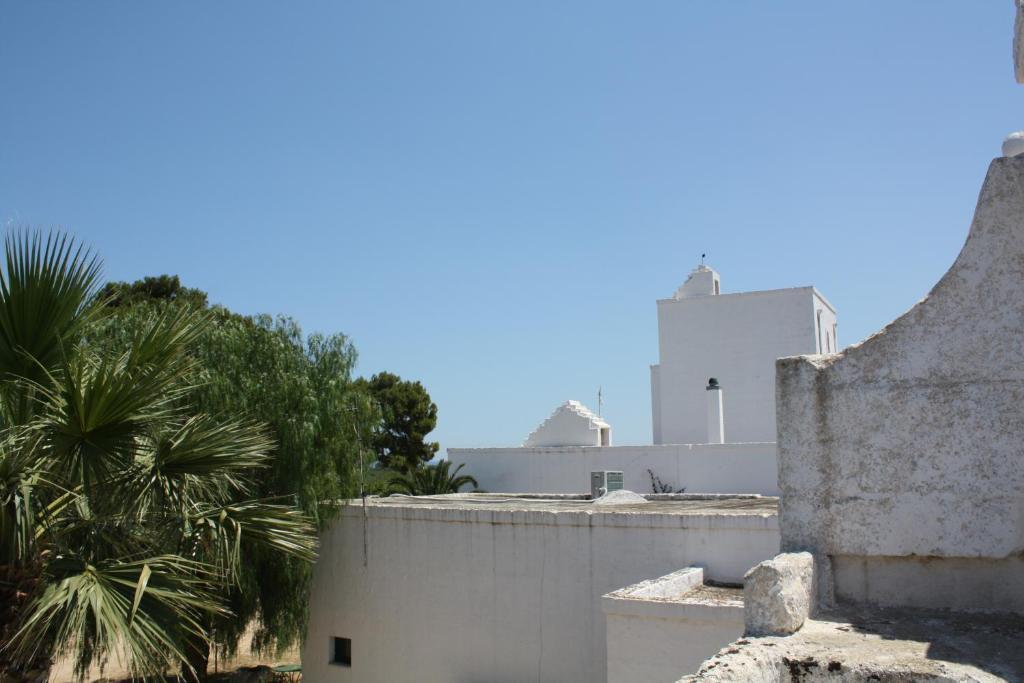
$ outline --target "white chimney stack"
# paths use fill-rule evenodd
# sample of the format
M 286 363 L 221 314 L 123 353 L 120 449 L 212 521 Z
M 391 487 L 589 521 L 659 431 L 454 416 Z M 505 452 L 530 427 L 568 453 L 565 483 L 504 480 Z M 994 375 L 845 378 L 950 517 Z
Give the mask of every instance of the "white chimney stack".
M 708 443 L 715 444 L 720 444 L 725 443 L 723 403 L 722 389 L 716 378 L 710 378 L 706 387 L 708 399 Z

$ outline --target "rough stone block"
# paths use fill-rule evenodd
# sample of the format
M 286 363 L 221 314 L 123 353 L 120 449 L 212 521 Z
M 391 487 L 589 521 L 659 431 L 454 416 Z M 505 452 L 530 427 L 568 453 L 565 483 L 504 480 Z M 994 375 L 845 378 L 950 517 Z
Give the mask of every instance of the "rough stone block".
M 781 554 L 754 567 L 744 577 L 745 626 L 747 635 L 759 636 L 792 634 L 800 629 L 811 612 L 814 596 L 814 564 L 812 555 L 806 552 Z

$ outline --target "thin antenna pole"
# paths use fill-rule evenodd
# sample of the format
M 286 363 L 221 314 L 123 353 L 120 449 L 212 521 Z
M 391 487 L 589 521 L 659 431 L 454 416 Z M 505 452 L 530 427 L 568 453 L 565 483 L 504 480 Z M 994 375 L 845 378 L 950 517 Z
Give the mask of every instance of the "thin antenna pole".
M 598 398 L 598 416 L 601 417 L 602 413 L 602 407 L 603 403 L 602 390 L 601 386 L 599 386 L 597 398 Z

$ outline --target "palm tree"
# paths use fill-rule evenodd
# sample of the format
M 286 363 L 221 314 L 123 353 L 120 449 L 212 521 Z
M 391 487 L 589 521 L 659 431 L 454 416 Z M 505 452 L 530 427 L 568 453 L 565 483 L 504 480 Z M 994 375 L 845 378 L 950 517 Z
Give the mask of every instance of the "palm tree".
M 459 465 L 454 471 L 450 471 L 451 462 L 447 460 L 442 460 L 432 465 L 423 465 L 402 474 L 395 475 L 388 482 L 388 492 L 409 495 L 436 495 L 454 493 L 458 493 L 461 488 L 470 485 L 478 490 L 478 481 L 470 475 L 459 475 L 465 463 Z
M 315 534 L 308 519 L 279 501 L 247 500 L 254 473 L 266 465 L 272 443 L 261 425 L 193 413 L 187 408 L 196 366 L 188 350 L 210 323 L 205 315 L 187 310 L 167 311 L 135 334 L 127 348 L 109 349 L 90 341 L 89 329 L 103 308 L 96 294 L 102 267 L 98 259 L 64 235 L 14 234 L 5 240 L 6 264 L 0 282 L 0 680 L 43 680 L 55 657 L 73 656 L 79 671 L 108 659 L 115 646 L 124 652 L 132 676 L 157 675 L 178 668 L 191 679 L 204 679 L 211 623 L 226 612 L 225 603 L 246 549 L 258 544 L 311 561 L 315 556 Z

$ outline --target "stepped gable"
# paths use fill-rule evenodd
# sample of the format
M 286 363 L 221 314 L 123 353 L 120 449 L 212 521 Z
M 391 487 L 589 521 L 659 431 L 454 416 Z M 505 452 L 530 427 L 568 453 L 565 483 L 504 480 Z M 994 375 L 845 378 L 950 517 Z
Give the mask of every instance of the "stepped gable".
M 592 446 L 610 445 L 610 425 L 577 400 L 569 400 L 560 406 L 528 436 L 523 447 Z M 602 443 L 602 431 L 604 431 L 606 438 Z

